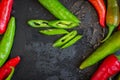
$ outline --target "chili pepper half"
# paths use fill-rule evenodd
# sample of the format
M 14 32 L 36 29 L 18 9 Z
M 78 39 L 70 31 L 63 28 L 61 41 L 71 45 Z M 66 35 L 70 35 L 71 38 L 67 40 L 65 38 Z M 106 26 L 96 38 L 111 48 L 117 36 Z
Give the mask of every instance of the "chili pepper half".
M 59 28 L 68 29 L 73 28 L 78 26 L 78 23 L 72 22 L 74 21 L 64 20 L 56 20 L 52 21 L 42 20 L 29 20 L 28 23 L 31 27 L 37 28 L 48 27 L 49 28 L 50 27 Z
M 80 69 L 83 69 L 94 64 L 103 59 L 107 56 L 111 54 L 116 52 L 116 51 L 120 50 L 120 31 L 115 32 L 108 40 L 107 40 L 93 52 L 85 61 L 84 60 L 80 66 Z
M 48 21 L 46 20 L 29 20 L 28 23 L 31 27 L 37 28 L 44 27 L 51 27 L 48 25 Z
M 106 58 L 104 60 L 97 70 L 93 75 L 91 78 L 91 80 L 108 80 L 108 78 L 117 73 L 120 71 L 120 63 L 118 58 L 116 57 L 119 56 L 120 56 L 120 55 L 116 55 L 112 54 L 113 55 L 110 55 Z
M 63 29 L 50 29 L 46 30 L 40 30 L 39 32 L 46 35 L 54 35 L 61 34 L 65 34 L 69 33 L 67 30 Z
M 2 34 L 6 31 L 6 27 L 9 21 L 11 12 L 12 10 L 13 0 L 0 0 L 0 34 Z
M 75 16 L 66 8 L 58 1 L 60 0 L 37 0 L 48 10 L 57 18 L 61 20 L 68 20 L 78 23 L 79 26 L 80 20 Z
M 54 20 L 56 21 L 52 21 L 48 22 L 48 25 L 53 27 L 58 28 L 68 29 L 73 28 L 79 25 L 78 24 L 78 23 L 72 21 L 66 20 Z
M 102 27 L 105 27 L 105 23 L 106 15 L 106 8 L 103 0 L 88 0 L 94 7 L 96 10 L 99 17 L 99 22 Z
M 15 18 L 13 17 L 11 17 L 10 21 L 9 21 L 7 29 L 0 43 L 0 67 L 4 64 L 7 59 L 9 55 L 13 44 L 15 32 L 15 26 L 16 28 L 15 23 Z
M 53 47 L 59 47 L 63 45 L 73 38 L 77 35 L 77 31 L 75 30 L 72 31 L 61 38 L 56 41 L 53 45 Z
M 118 1 L 116 0 L 107 0 L 107 6 L 108 4 L 107 9 L 106 22 L 107 25 L 109 29 L 109 32 L 105 39 L 101 42 L 103 42 L 108 39 L 111 35 L 113 31 L 119 24 L 119 16 L 120 18 L 119 12 L 119 8 Z
M 82 38 L 82 35 L 77 35 L 77 36 L 68 42 L 64 45 L 63 44 L 62 49 L 66 48 L 72 45 L 78 41 L 78 40 Z
M 12 70 L 11 67 L 15 68 L 18 64 L 20 62 L 20 58 L 21 57 L 17 56 L 13 58 L 12 58 L 5 63 L 0 69 L 0 80 L 3 80 L 8 77 Z

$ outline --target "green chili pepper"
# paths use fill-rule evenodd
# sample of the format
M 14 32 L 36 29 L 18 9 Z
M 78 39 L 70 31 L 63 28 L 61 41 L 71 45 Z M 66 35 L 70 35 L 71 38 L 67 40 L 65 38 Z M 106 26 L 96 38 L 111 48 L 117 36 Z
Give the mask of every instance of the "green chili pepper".
M 15 32 L 15 18 L 13 17 L 11 17 L 10 21 L 9 21 L 7 29 L 0 43 L 0 68 L 2 66 L 7 59 L 9 55 L 13 44 Z
M 11 67 L 12 71 L 11 72 L 7 78 L 4 80 L 11 80 L 11 79 L 13 75 L 15 70 L 14 67 Z
M 80 69 L 83 69 L 92 65 L 98 62 L 107 56 L 114 53 L 119 50 L 120 50 L 120 31 L 115 32 L 108 40 L 107 40 L 99 47 L 83 62 L 80 66 Z
M 80 20 L 75 16 L 66 8 L 58 1 L 60 0 L 37 0 L 48 10 L 57 18 L 63 20 L 68 20 L 78 23 L 80 23 Z
M 102 42 L 106 41 L 111 35 L 113 31 L 119 24 L 119 15 L 120 17 L 119 12 L 119 8 L 118 1 L 116 0 L 107 0 L 107 6 L 108 4 L 107 9 L 106 22 L 107 25 L 109 29 L 109 33 L 108 34 L 104 40 Z
M 53 47 L 59 47 L 63 45 L 73 38 L 77 35 L 77 31 L 73 30 L 75 31 L 72 31 L 61 38 L 56 41 L 53 45 Z
M 56 21 L 52 21 L 48 22 L 48 25 L 56 28 L 62 28 L 66 29 L 73 28 L 79 25 L 79 24 L 72 21 L 64 20 L 54 20 Z
M 65 34 L 69 33 L 67 30 L 63 29 L 50 29 L 46 30 L 40 30 L 39 32 L 46 35 L 54 35 L 61 34 Z
M 48 21 L 46 20 L 29 20 L 28 23 L 31 27 L 39 28 L 42 27 L 51 27 L 48 25 Z
M 77 35 L 77 36 L 64 45 L 63 44 L 62 49 L 65 48 L 66 48 L 72 45 L 78 41 L 78 40 L 82 38 L 82 35 Z

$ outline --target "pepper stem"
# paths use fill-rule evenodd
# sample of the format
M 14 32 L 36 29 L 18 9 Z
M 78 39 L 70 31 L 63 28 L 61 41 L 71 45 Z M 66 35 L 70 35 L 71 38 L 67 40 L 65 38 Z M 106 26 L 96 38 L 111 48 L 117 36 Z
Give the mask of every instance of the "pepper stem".
M 11 80 L 11 79 L 13 75 L 15 70 L 14 67 L 11 67 L 12 71 L 11 72 L 7 78 L 4 80 Z
M 102 43 L 106 41 L 111 35 L 115 27 L 116 26 L 113 26 L 109 25 L 108 27 L 109 31 L 106 37 L 101 41 Z

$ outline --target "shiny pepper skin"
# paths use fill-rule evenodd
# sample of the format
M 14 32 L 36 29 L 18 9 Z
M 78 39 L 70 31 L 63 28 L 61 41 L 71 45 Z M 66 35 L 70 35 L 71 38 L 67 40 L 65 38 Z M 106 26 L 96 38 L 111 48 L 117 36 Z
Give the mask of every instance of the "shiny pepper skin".
M 104 59 L 103 63 L 100 65 L 96 72 L 95 72 L 90 80 L 106 80 L 111 76 L 119 72 L 120 70 L 120 63 L 116 56 L 113 54 Z
M 99 17 L 99 22 L 102 27 L 105 27 L 106 13 L 106 8 L 104 2 L 104 0 L 88 0 L 94 7 L 96 10 Z
M 0 66 L 0 80 L 4 80 L 7 76 L 8 77 L 12 70 L 11 67 L 15 68 L 18 64 L 20 62 L 20 58 L 21 57 L 17 56 L 13 58 L 12 58 L 5 63 L 1 68 Z
M 4 34 L 4 33 L 6 30 L 7 25 L 10 18 L 10 15 L 12 10 L 13 0 L 0 0 L 0 34 Z

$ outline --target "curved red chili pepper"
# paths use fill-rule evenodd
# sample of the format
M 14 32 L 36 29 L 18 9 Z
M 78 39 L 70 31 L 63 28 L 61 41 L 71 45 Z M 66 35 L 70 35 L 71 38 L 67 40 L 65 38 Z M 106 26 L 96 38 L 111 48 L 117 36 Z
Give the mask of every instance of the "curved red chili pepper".
M 102 27 L 105 27 L 106 13 L 106 8 L 103 0 L 89 0 L 89 2 L 93 5 L 96 10 L 99 17 L 99 22 Z
M 111 76 L 119 72 L 120 70 L 120 63 L 117 57 L 113 54 L 109 56 L 108 56 L 99 67 L 95 73 L 93 75 L 91 79 L 92 80 L 106 80 Z
M 10 18 L 10 15 L 12 10 L 13 0 L 0 0 L 0 34 L 3 34 L 5 32 L 6 28 L 7 25 Z
M 20 61 L 20 57 L 18 56 L 16 57 L 11 59 L 3 65 L 0 69 L 0 80 L 4 80 L 11 72 L 12 68 L 11 70 L 11 67 L 16 67 Z

